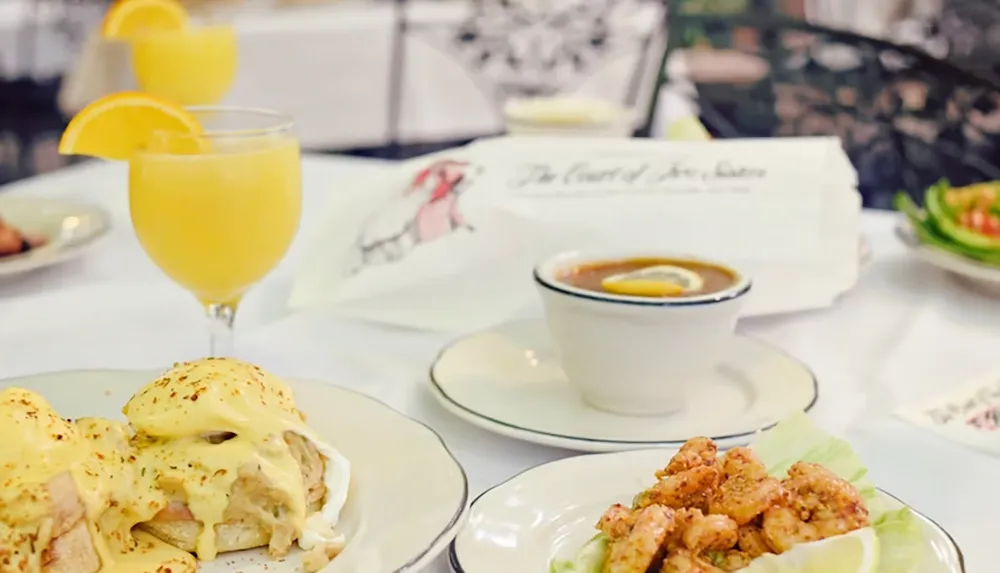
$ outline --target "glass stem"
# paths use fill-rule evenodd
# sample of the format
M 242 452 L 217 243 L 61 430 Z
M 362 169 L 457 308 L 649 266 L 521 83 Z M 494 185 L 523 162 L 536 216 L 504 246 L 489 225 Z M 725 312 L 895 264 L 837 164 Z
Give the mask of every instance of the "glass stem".
M 236 311 L 234 306 L 223 304 L 209 304 L 205 308 L 210 324 L 210 357 L 233 357 L 233 327 Z

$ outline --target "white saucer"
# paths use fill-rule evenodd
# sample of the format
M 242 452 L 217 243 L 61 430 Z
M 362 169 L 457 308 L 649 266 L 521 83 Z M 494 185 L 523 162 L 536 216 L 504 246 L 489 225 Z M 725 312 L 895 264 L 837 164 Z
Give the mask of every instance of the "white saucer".
M 602 452 L 655 447 L 677 447 L 692 436 L 707 435 L 726 448 L 748 443 L 756 433 L 771 426 L 795 411 L 810 410 L 817 398 L 816 378 L 805 365 L 764 342 L 744 337 L 734 337 L 726 363 L 704 379 L 693 381 L 687 409 L 664 417 L 626 417 L 603 412 L 584 404 L 565 376 L 543 320 L 532 320 L 508 323 L 462 337 L 444 349 L 430 369 L 432 393 L 447 410 L 474 425 L 515 439 L 579 451 Z

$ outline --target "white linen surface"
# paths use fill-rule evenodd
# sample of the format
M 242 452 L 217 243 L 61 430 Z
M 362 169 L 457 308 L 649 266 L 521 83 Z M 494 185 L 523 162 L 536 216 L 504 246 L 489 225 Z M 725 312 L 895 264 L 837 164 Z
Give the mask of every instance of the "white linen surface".
M 969 573 L 994 570 L 1000 497 L 1000 459 L 952 443 L 889 415 L 897 406 L 997 366 L 996 340 L 1000 340 L 1000 302 L 963 291 L 943 275 L 906 254 L 892 234 L 892 214 L 865 213 L 864 229 L 873 246 L 874 260 L 863 270 L 859 285 L 827 310 L 741 322 L 740 330 L 776 344 L 808 364 L 818 376 L 821 395 L 813 413 L 819 424 L 851 441 L 869 465 L 876 483 L 935 519 L 954 536 L 963 549 Z M 0 377 L 71 368 L 157 368 L 207 351 L 207 333 L 195 301 L 163 277 L 141 251 L 129 226 L 123 166 L 95 163 L 16 183 L 0 191 L 20 194 L 82 198 L 104 205 L 113 213 L 116 230 L 82 259 L 48 270 L 0 282 Z M 237 321 L 237 354 L 283 375 L 315 378 L 365 391 L 437 429 L 467 469 L 474 495 L 535 464 L 573 454 L 502 438 L 460 422 L 437 405 L 424 386 L 429 363 L 449 336 L 382 327 L 313 313 L 289 314 L 284 308 L 292 272 L 301 261 L 300 245 L 317 231 L 316 210 L 334 194 L 349 194 L 356 188 L 350 181 L 379 174 L 381 163 L 330 157 L 307 157 L 304 162 L 305 210 L 302 231 L 287 260 L 247 298 Z M 444 556 L 429 569 L 433 573 L 449 572 Z

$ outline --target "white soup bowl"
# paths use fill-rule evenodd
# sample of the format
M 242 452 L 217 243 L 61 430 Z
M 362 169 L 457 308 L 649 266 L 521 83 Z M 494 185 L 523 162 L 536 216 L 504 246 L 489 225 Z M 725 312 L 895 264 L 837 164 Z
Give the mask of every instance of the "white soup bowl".
M 607 253 L 574 251 L 553 256 L 535 268 L 534 278 L 541 294 L 547 323 L 569 380 L 578 388 L 584 401 L 593 407 L 616 414 L 638 416 L 661 415 L 676 412 L 684 407 L 686 388 L 719 365 L 732 338 L 745 296 L 752 288 L 749 278 L 727 265 L 693 256 L 643 252 L 619 252 Z M 578 288 L 563 280 L 566 273 L 579 266 L 603 262 L 623 261 L 639 258 L 651 258 L 693 262 L 723 268 L 734 275 L 734 283 L 721 291 L 687 297 L 659 298 L 617 295 Z

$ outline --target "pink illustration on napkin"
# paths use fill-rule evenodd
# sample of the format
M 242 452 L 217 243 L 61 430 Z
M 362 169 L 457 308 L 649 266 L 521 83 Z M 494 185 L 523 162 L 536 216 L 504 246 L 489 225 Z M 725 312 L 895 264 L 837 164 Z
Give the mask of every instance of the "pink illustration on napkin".
M 472 230 L 465 222 L 459 207 L 459 196 L 468 184 L 470 167 L 467 163 L 453 160 L 441 160 L 431 164 L 417 173 L 402 193 L 376 212 L 365 225 L 357 240 L 360 263 L 354 272 L 368 265 L 391 263 L 402 259 L 418 246 L 434 241 L 450 234 L 459 229 Z
M 981 382 L 968 386 L 954 393 L 943 397 L 933 402 L 925 409 L 925 413 L 935 424 L 964 423 L 976 429 L 990 429 L 989 418 L 993 415 L 993 425 L 996 426 L 996 413 L 1000 406 L 1000 380 L 994 380 L 985 384 Z
M 428 242 L 441 237 L 464 225 L 458 206 L 458 197 L 459 183 L 463 181 L 466 163 L 454 161 L 442 161 L 432 165 L 419 173 L 406 193 L 419 193 L 427 197 L 427 201 L 419 208 L 415 218 L 416 240 L 417 244 Z
M 992 406 L 965 421 L 967 424 L 981 431 L 995 431 L 1000 430 L 1000 406 Z
M 972 381 L 951 392 L 900 408 L 896 415 L 918 426 L 970 447 L 1000 455 L 1000 389 L 1000 372 L 993 372 Z

